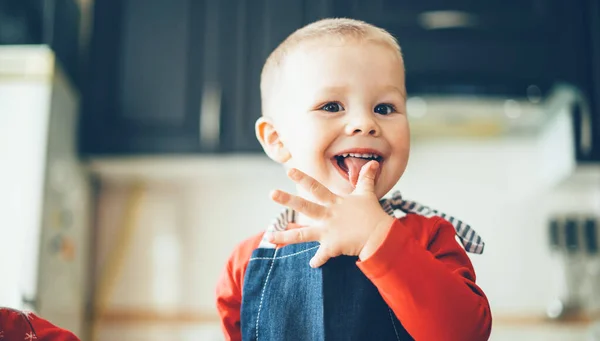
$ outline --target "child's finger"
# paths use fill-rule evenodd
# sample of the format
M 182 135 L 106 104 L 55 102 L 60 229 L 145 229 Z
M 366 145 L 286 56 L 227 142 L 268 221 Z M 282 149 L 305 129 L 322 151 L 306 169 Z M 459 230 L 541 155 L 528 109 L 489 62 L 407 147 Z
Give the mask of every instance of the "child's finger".
M 312 268 L 316 268 L 320 267 L 326 263 L 331 257 L 329 255 L 326 251 L 326 249 L 323 246 L 319 247 L 316 253 L 310 261 L 310 263 L 309 263 Z
M 309 201 L 305 199 L 295 195 L 290 194 L 286 192 L 280 190 L 276 190 L 271 193 L 272 200 L 280 204 L 288 207 L 293 209 L 298 212 L 302 213 L 311 218 L 315 219 L 319 219 L 325 215 L 326 211 L 326 207 L 320 205 Z
M 307 227 L 306 226 L 298 224 L 298 223 L 291 222 L 286 226 L 286 230 L 289 230 L 301 228 Z
M 318 200 L 323 203 L 334 203 L 338 197 L 333 193 L 326 187 L 311 177 L 297 169 L 293 168 L 288 171 L 288 177 L 301 186 L 307 190 Z
M 363 193 L 374 192 L 375 188 L 375 178 L 380 164 L 376 161 L 370 161 L 361 168 L 358 179 L 356 188 L 354 192 L 357 193 Z
M 320 238 L 320 230 L 315 227 L 302 227 L 300 228 L 295 228 L 291 230 L 282 231 L 274 232 L 268 235 L 267 238 L 268 241 L 274 244 L 296 244 L 300 243 L 318 241 Z

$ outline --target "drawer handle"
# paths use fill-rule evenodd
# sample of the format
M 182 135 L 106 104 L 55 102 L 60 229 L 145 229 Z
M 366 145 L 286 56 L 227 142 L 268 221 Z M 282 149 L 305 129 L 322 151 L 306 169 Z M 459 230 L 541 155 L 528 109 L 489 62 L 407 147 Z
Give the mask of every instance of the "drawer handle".
M 222 96 L 220 87 L 214 83 L 208 83 L 204 85 L 200 106 L 199 133 L 200 139 L 200 148 L 214 150 L 219 146 L 220 138 L 221 101 L 221 96 Z

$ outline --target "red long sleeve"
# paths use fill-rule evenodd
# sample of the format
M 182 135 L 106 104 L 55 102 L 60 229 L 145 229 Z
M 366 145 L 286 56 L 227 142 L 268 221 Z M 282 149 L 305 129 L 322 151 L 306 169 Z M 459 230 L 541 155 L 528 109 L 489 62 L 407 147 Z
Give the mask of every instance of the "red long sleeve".
M 217 309 L 220 316 L 222 329 L 224 333 L 226 341 L 238 341 L 242 339 L 241 334 L 240 320 L 242 296 L 243 280 L 248 263 L 254 249 L 257 248 L 263 236 L 263 231 L 238 245 L 230 257 L 222 274 L 218 282 L 216 290 L 217 304 Z
M 477 341 L 489 339 L 492 319 L 489 304 L 483 292 L 475 283 L 475 274 L 471 263 L 466 253 L 456 241 L 454 228 L 442 218 L 426 218 L 415 215 L 410 215 L 395 221 L 383 243 L 373 255 L 357 265 L 363 272 L 377 287 L 387 303 L 413 338 L 417 340 Z

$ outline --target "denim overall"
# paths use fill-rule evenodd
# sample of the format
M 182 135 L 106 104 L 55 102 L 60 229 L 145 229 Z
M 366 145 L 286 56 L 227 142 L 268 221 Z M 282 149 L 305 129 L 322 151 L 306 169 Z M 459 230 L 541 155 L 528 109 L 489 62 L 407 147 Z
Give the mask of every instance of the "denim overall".
M 374 285 L 361 271 L 356 265 L 357 257 L 342 256 L 331 259 L 320 268 L 314 269 L 309 266 L 309 261 L 316 254 L 319 244 L 315 242 L 287 245 L 280 248 L 263 243 L 252 254 L 246 270 L 242 295 L 241 316 L 241 331 L 243 341 L 275 340 L 306 341 L 360 341 L 369 340 L 386 341 L 413 340 L 384 300 Z M 453 218 L 467 233 L 468 237 L 457 234 L 464 244 L 470 240 L 472 245 L 478 249 L 470 252 L 482 253 L 483 249 L 481 238 L 467 225 Z M 382 201 L 383 208 L 390 213 L 397 209 L 412 213 L 412 211 L 402 209 L 403 205 L 417 207 L 418 204 L 398 199 L 399 193 L 392 198 Z M 294 221 L 294 212 L 287 210 L 279 217 L 268 231 L 285 229 L 288 223 Z

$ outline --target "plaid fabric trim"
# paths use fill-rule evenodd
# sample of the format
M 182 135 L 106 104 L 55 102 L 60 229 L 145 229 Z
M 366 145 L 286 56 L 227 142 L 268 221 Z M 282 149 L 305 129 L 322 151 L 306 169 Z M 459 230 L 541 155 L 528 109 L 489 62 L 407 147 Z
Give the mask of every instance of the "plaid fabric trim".
M 400 210 L 406 213 L 412 213 L 421 215 L 428 217 L 438 216 L 448 221 L 455 229 L 458 237 L 467 252 L 478 254 L 483 254 L 485 243 L 477 233 L 471 226 L 456 218 L 447 214 L 415 202 L 402 199 L 400 192 L 394 192 L 391 198 L 381 200 L 384 201 L 383 207 L 389 206 L 394 210 Z
M 455 229 L 458 237 L 467 252 L 477 254 L 482 254 L 484 250 L 485 244 L 482 239 L 471 226 L 456 218 L 439 211 L 413 201 L 404 200 L 399 192 L 395 192 L 391 197 L 380 200 L 382 207 L 386 213 L 393 215 L 398 210 L 408 214 L 410 213 L 417 214 L 427 217 L 438 216 L 448 221 Z M 296 214 L 293 210 L 288 208 L 283 210 L 273 221 L 266 230 L 260 243 L 258 248 L 275 248 L 276 246 L 266 240 L 267 233 L 277 231 L 282 231 L 286 229 L 288 224 L 294 222 Z

